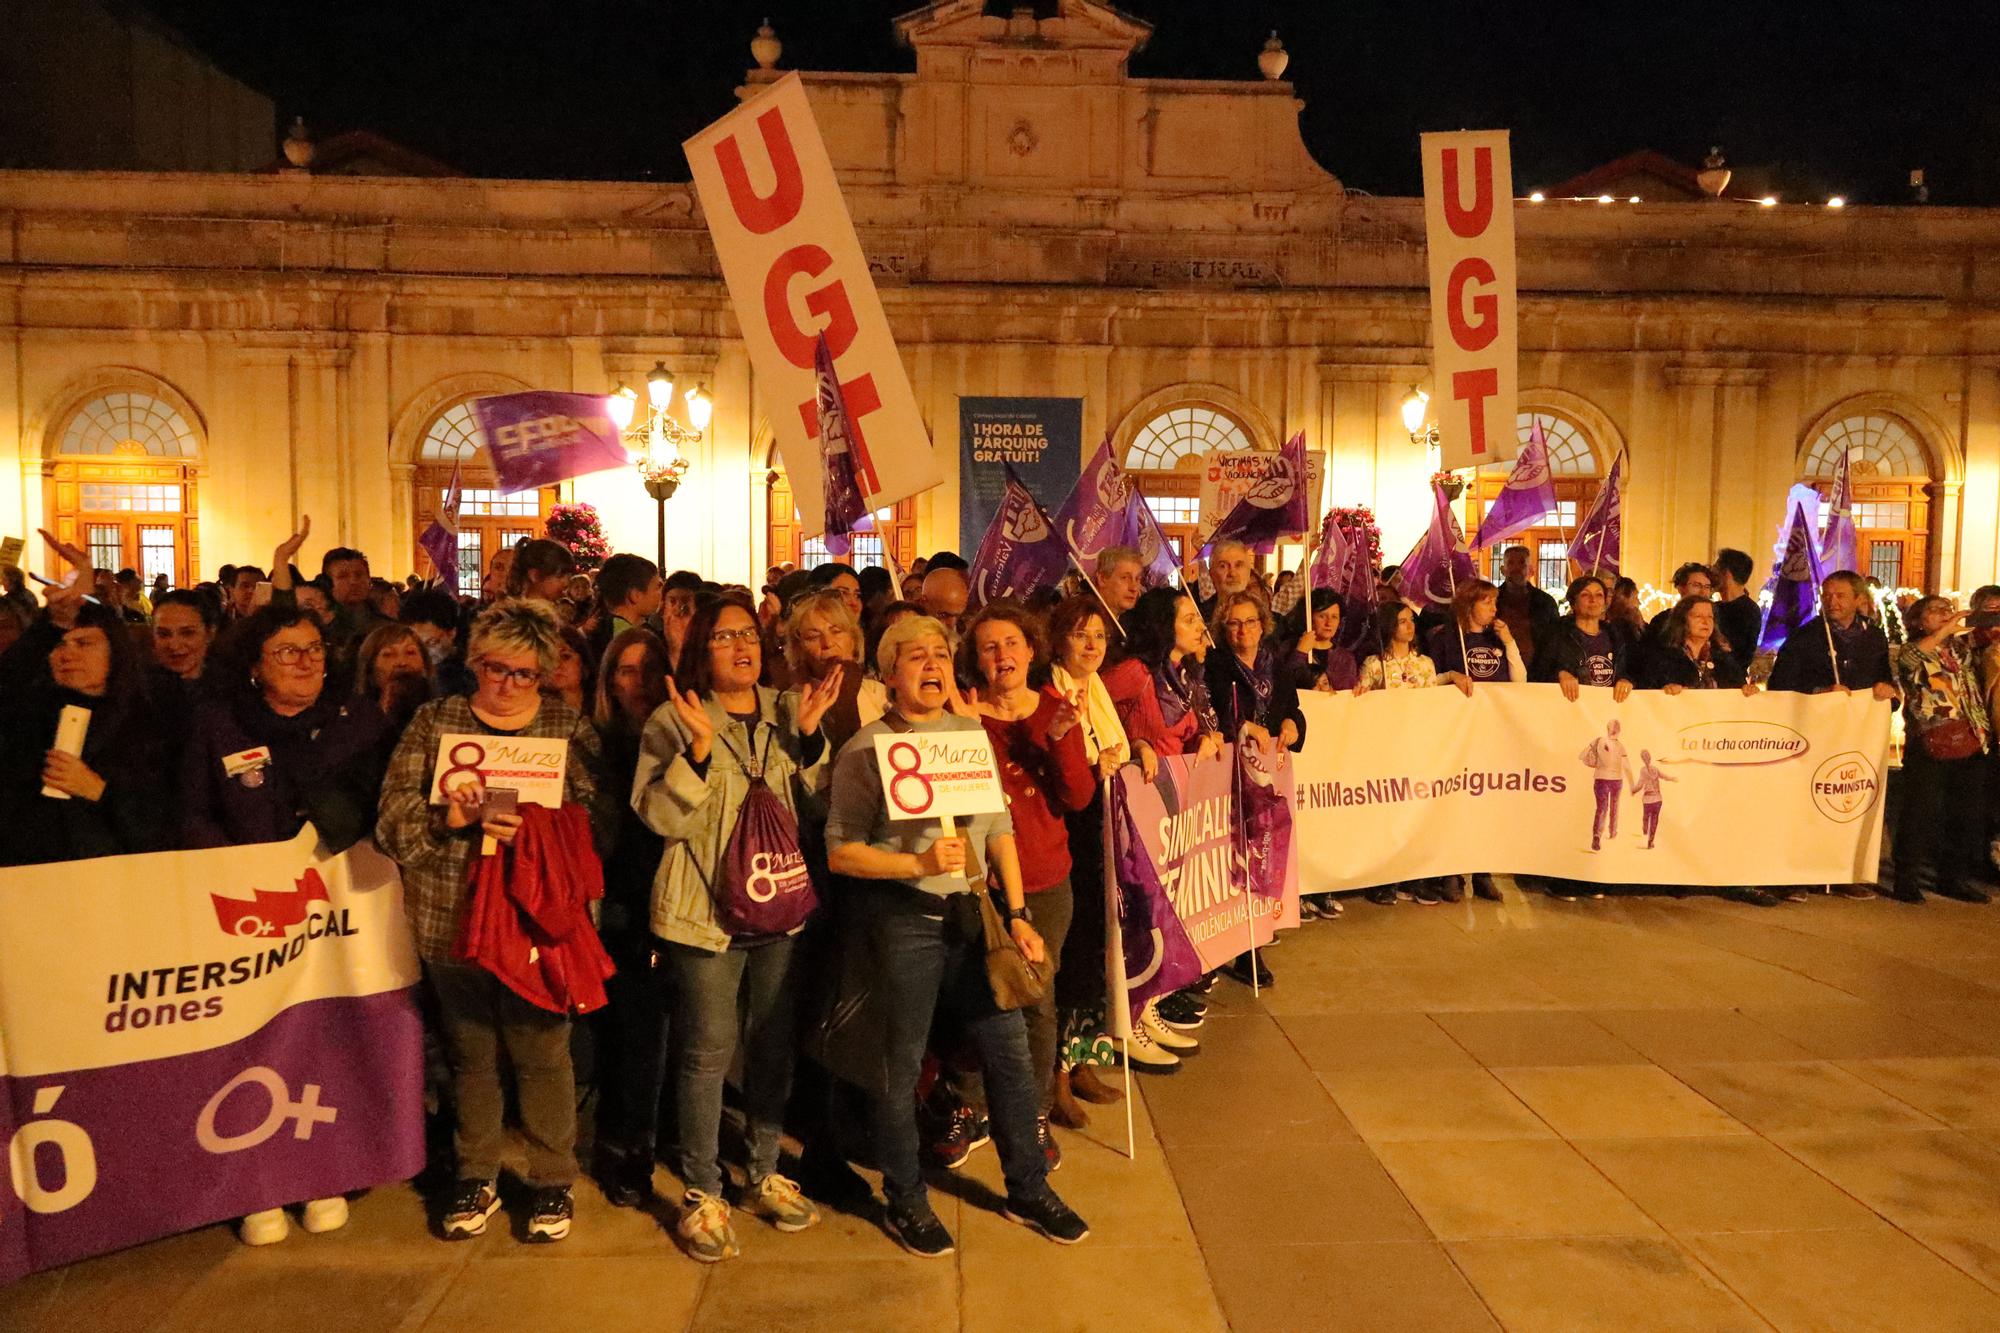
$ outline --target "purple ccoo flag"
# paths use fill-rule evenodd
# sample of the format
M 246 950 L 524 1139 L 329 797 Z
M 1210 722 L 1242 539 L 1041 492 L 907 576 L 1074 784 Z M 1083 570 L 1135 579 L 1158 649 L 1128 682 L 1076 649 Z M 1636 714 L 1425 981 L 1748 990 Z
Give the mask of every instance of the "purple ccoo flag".
M 513 494 L 630 463 L 630 458 L 603 395 L 537 391 L 473 399 L 470 407 L 496 472 L 501 494 Z
M 1532 423 L 1529 441 L 1521 448 L 1503 489 L 1483 518 L 1474 545 L 1484 549 L 1534 527 L 1538 521 L 1558 508 L 1546 440 L 1538 418 Z
M 1269 473 L 1243 494 L 1212 530 L 1205 543 L 1210 548 L 1223 541 L 1232 540 L 1251 545 L 1274 542 L 1284 536 L 1310 530 L 1309 476 L 1303 432 L 1296 433 L 1281 449 Z
M 1167 584 L 1176 568 L 1173 552 L 1143 496 L 1115 460 L 1108 436 L 1081 472 L 1077 482 L 1052 519 L 1080 562 L 1087 567 L 1099 553 L 1111 546 L 1129 546 L 1141 552 L 1143 579 L 1149 587 Z
M 1433 484 L 1434 512 L 1426 532 L 1400 566 L 1399 578 L 1405 598 L 1419 605 L 1445 605 L 1451 601 L 1457 583 L 1475 578 L 1476 570 L 1463 538 L 1451 501 L 1441 486 Z
M 868 530 L 870 515 L 861 492 L 854 455 L 849 446 L 852 433 L 848 413 L 830 350 L 823 332 L 816 337 L 815 364 L 824 496 L 824 528 L 822 539 L 830 553 L 844 557 L 851 549 L 850 533 Z
M 1586 573 L 1619 575 L 1620 559 L 1622 533 L 1622 471 L 1625 458 L 1621 450 L 1569 547 L 1568 556 L 1572 564 Z
M 1857 527 L 1852 513 L 1853 505 L 1850 450 L 1843 448 L 1840 452 L 1835 471 L 1832 495 L 1827 502 L 1827 516 L 1819 550 L 1820 561 L 1826 571 L 1858 571 L 1859 551 Z
M 1816 489 L 1803 483 L 1794 485 L 1788 496 L 1786 515 L 1774 553 L 1774 564 L 1765 588 L 1769 601 L 1758 644 L 1758 651 L 1776 651 L 1788 637 L 1815 614 L 1819 590 L 1825 574 L 1814 539 L 1820 499 Z
M 430 557 L 443 586 L 456 596 L 459 591 L 458 539 L 459 516 L 463 492 L 459 465 L 455 464 L 451 480 L 443 496 L 438 515 L 418 538 L 418 544 Z
M 1002 502 L 979 547 L 970 574 L 970 602 L 979 606 L 1001 598 L 1023 597 L 1036 588 L 1057 583 L 1068 569 L 1068 549 L 1041 506 L 1009 467 Z

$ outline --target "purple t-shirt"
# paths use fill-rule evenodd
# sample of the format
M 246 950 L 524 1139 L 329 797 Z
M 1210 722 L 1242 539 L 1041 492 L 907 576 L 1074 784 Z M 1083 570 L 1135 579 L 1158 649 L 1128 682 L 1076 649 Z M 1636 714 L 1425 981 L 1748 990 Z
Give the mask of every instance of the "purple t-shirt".
M 1608 633 L 1585 634 L 1578 630 L 1575 636 L 1581 650 L 1579 678 L 1582 683 L 1595 686 L 1607 686 L 1615 683 L 1616 675 L 1614 646 Z
M 1446 624 L 1433 632 L 1428 642 L 1429 653 L 1440 676 L 1457 670 L 1476 681 L 1505 680 L 1510 679 L 1504 642 L 1490 626 L 1484 631 L 1464 631 L 1463 636 L 1464 653 L 1460 652 L 1461 634 L 1454 625 Z

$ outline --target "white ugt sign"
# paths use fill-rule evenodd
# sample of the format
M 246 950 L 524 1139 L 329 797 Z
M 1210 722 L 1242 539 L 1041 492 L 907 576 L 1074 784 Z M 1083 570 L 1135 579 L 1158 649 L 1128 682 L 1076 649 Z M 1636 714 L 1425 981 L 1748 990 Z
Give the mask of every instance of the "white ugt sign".
M 1507 131 L 1422 134 L 1421 145 L 1432 320 L 1433 392 L 1444 469 L 1478 467 L 1514 458 L 1518 445 L 1515 427 L 1518 369 L 1516 266 L 1510 146 Z
M 819 535 L 825 521 L 814 354 L 816 333 L 824 332 L 841 383 L 860 486 L 871 511 L 938 484 L 942 476 L 801 79 L 793 72 L 683 143 L 719 261 L 788 474 L 805 536 Z

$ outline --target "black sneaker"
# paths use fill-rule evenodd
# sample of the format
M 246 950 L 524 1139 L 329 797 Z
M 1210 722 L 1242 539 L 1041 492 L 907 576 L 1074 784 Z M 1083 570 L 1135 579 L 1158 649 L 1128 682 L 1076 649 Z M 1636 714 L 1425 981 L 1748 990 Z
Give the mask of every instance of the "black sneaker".
M 526 1230 L 526 1240 L 531 1243 L 549 1243 L 561 1240 L 569 1234 L 573 1216 L 573 1201 L 569 1186 L 536 1187 L 531 1195 Z
M 937 1135 L 930 1144 L 928 1150 L 934 1165 L 954 1170 L 962 1166 L 976 1148 L 991 1140 L 987 1117 L 969 1107 L 958 1106 L 943 1117 Z
M 1414 891 L 1414 901 L 1420 905 L 1440 905 L 1445 900 L 1434 885 L 1427 881 L 1418 886 Z
M 954 1239 L 926 1204 L 906 1213 L 891 1205 L 884 1212 L 885 1226 L 891 1236 L 909 1252 L 920 1257 L 933 1258 L 948 1256 L 955 1251 Z
M 1776 895 L 1762 888 L 1751 886 L 1734 889 L 1729 895 L 1738 901 L 1762 907 L 1776 907 L 1780 900 Z
M 650 1200 L 654 1194 L 651 1162 L 633 1154 L 620 1154 L 611 1158 L 600 1168 L 598 1179 L 606 1201 L 615 1207 L 638 1208 Z
M 1397 900 L 1397 889 L 1389 884 L 1368 889 L 1364 895 L 1369 902 L 1381 906 L 1393 906 Z
M 1179 1031 L 1191 1031 L 1200 1028 L 1205 1021 L 1205 1006 L 1182 993 L 1176 993 L 1159 1000 L 1155 1011 L 1164 1024 Z
M 1275 979 L 1261 958 L 1247 951 L 1228 962 L 1222 970 L 1231 978 L 1246 986 L 1252 985 L 1253 967 L 1254 963 L 1255 984 L 1259 989 L 1273 987 Z
M 1052 1191 L 1045 1190 L 1038 1199 L 1024 1200 L 1009 1197 L 1004 1209 L 1004 1217 L 1028 1227 L 1059 1244 L 1075 1244 L 1087 1238 L 1089 1231 L 1087 1224 Z
M 500 1208 L 500 1200 L 492 1182 L 477 1180 L 460 1180 L 445 1202 L 440 1218 L 441 1235 L 447 1240 L 471 1239 L 484 1233 L 488 1221 Z
M 1060 1168 L 1062 1161 L 1062 1153 L 1059 1145 L 1053 1135 L 1050 1119 L 1047 1115 L 1037 1117 L 1036 1137 L 1045 1159 L 1048 1173 L 1052 1174 Z

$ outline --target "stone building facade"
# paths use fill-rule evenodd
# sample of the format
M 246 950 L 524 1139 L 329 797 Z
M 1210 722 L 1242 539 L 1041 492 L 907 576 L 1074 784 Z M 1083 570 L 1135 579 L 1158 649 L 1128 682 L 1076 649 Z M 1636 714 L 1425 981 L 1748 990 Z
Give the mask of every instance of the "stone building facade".
M 455 457 L 472 463 L 471 527 L 489 544 L 532 529 L 554 496 L 499 497 L 482 488 L 462 405 L 473 396 L 532 387 L 597 393 L 640 381 L 656 361 L 714 398 L 714 418 L 668 511 L 667 561 L 749 581 L 770 561 L 802 555 L 765 415 L 690 188 L 678 185 L 362 177 L 293 171 L 262 174 L 0 172 L 0 531 L 51 525 L 183 581 L 268 551 L 307 512 L 318 540 L 362 546 L 388 574 L 423 567 L 413 542 Z M 1132 78 L 1126 65 L 1148 28 L 1092 0 L 1061 0 L 1052 18 L 988 16 L 979 0 L 946 0 L 897 20 L 914 72 L 808 74 L 808 86 L 937 449 L 954 475 L 960 394 L 1082 398 L 1086 448 L 1108 432 L 1174 523 L 1192 520 L 1195 454 L 1217 443 L 1272 449 L 1296 429 L 1327 456 L 1330 497 L 1376 506 L 1392 560 L 1419 535 L 1432 462 L 1400 421 L 1402 399 L 1429 375 L 1422 201 L 1351 194 L 1304 149 L 1292 86 L 1272 76 L 1236 82 Z M 1698 202 L 1519 202 L 1521 404 L 1560 440 L 1566 497 L 1582 505 L 1619 450 L 1628 452 L 1627 571 L 1660 582 L 1676 562 L 1734 544 L 1767 560 L 1787 486 L 1852 448 L 1863 475 L 1865 561 L 1902 583 L 1967 588 L 1994 578 L 2000 527 L 2000 215 L 1980 210 L 1766 206 L 1725 197 Z M 617 546 L 651 551 L 655 511 L 635 474 L 614 471 L 563 488 L 599 507 Z M 957 529 L 957 482 L 950 480 L 892 515 L 888 535 L 904 554 L 977 542 Z M 760 41 L 742 96 L 777 77 L 775 43 Z

